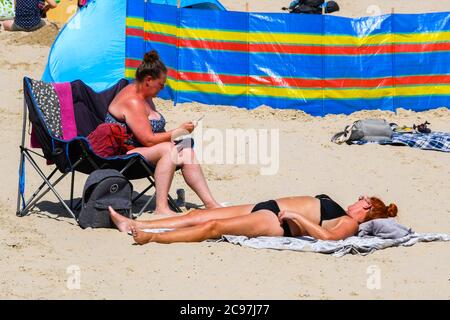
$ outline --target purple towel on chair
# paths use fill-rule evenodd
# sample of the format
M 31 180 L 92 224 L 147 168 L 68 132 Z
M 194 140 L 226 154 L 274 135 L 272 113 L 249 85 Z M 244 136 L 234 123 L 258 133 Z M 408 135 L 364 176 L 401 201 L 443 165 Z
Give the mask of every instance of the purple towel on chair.
M 73 102 L 71 85 L 68 81 L 64 83 L 52 83 L 58 97 L 60 105 L 61 121 L 62 130 L 63 136 L 63 140 L 69 141 L 77 136 L 77 129 L 75 119 Z

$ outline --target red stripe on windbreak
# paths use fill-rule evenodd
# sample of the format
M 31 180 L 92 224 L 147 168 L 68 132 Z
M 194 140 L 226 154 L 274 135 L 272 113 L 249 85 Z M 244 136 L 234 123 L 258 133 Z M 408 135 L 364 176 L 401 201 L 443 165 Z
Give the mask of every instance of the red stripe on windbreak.
M 129 68 L 138 68 L 141 63 L 141 60 L 139 60 L 127 58 L 125 62 L 125 66 Z
M 450 51 L 450 45 L 449 41 L 444 43 L 439 43 L 417 44 L 407 44 L 395 45 L 394 48 L 394 52 L 397 53 L 423 52 L 444 51 Z
M 163 35 L 154 33 L 146 32 L 145 35 L 145 40 L 148 41 L 152 41 L 165 43 L 173 45 L 177 45 L 177 38 L 174 36 Z
M 441 51 L 450 51 L 450 42 L 444 43 L 412 44 L 381 45 L 361 46 L 314 46 L 292 45 L 270 44 L 250 44 L 250 52 L 271 52 L 275 53 L 277 52 L 291 54 L 308 54 L 341 55 L 358 55 L 377 54 L 400 53 L 426 52 Z
M 391 86 L 393 82 L 391 78 L 360 79 L 327 79 L 323 80 L 319 79 L 288 78 L 275 78 L 255 76 L 251 76 L 250 80 L 250 84 L 257 85 L 267 85 L 283 87 L 315 88 L 318 88 L 323 86 L 328 87 L 340 88 L 345 87 L 370 87 L 387 86 Z
M 395 84 L 398 85 L 403 85 L 424 84 L 450 84 L 450 75 L 421 75 L 419 76 L 396 77 L 395 80 Z
M 133 36 L 144 37 L 144 30 L 140 29 L 132 28 L 126 28 L 126 35 L 129 36 Z
M 167 75 L 172 78 L 176 79 L 177 75 L 177 73 L 174 69 L 170 68 L 168 68 L 168 70 Z
M 214 50 L 241 51 L 277 53 L 289 54 L 346 55 L 402 53 L 422 52 L 443 51 L 450 51 L 450 43 L 409 44 L 357 46 L 320 46 L 300 45 L 278 44 L 267 44 L 263 43 L 257 44 L 252 44 L 233 42 L 187 39 L 179 39 L 179 46 L 188 48 Z M 145 40 L 167 43 L 177 45 L 177 37 L 145 32 Z M 133 32 L 138 32 L 142 30 L 134 29 Z

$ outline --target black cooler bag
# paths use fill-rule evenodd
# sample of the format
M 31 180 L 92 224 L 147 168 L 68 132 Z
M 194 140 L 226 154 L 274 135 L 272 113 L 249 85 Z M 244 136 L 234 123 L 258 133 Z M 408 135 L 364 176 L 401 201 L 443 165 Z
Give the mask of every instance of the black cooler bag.
M 82 228 L 109 228 L 113 226 L 108 210 L 108 206 L 110 206 L 125 217 L 132 218 L 132 195 L 133 189 L 132 185 L 119 171 L 111 169 L 101 169 L 93 172 L 89 175 L 84 187 L 82 201 L 82 207 L 78 217 L 78 222 Z

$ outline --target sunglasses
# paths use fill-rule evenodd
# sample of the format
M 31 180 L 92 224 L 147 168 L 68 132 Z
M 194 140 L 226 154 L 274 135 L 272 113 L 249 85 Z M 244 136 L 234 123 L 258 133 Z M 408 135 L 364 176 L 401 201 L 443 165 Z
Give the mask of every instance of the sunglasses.
M 360 201 L 365 201 L 367 204 L 368 205 L 363 208 L 365 209 L 370 209 L 372 206 L 372 204 L 369 197 L 365 196 L 361 196 L 357 199 Z

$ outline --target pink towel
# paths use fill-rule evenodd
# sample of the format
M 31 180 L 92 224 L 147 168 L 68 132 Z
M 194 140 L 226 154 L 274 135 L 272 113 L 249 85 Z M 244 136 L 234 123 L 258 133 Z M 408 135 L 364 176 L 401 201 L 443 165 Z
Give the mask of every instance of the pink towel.
M 62 138 L 67 141 L 72 139 L 77 136 L 77 130 L 74 113 L 74 108 L 73 103 L 71 86 L 69 82 L 64 83 L 53 83 L 53 86 L 59 99 L 60 105 L 61 120 L 62 132 Z

